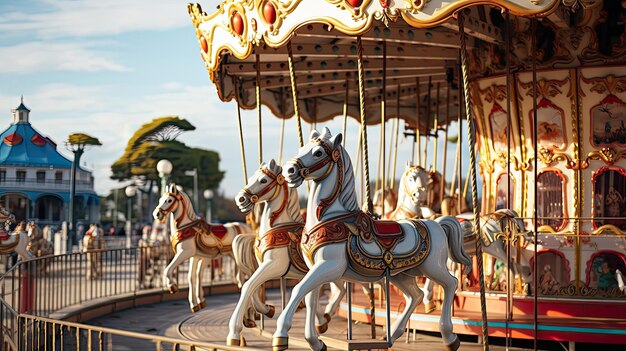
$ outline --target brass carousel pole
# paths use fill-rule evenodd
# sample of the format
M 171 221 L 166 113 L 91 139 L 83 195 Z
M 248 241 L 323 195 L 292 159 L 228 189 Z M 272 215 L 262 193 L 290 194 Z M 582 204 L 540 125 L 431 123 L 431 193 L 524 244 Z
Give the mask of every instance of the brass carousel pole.
M 425 131 L 426 135 L 425 142 L 422 159 L 424 168 L 427 169 L 428 165 L 427 166 L 428 154 L 428 146 L 430 139 L 430 135 L 431 103 L 431 95 L 432 77 L 429 76 L 428 83 L 427 101 L 426 112 L 426 127 Z
M 360 35 L 357 39 L 357 43 L 358 49 L 357 48 L 358 58 L 357 62 L 358 70 L 359 96 L 361 125 L 361 137 L 363 157 L 363 169 L 365 188 L 365 194 L 366 208 L 367 212 L 371 214 L 373 211 L 373 206 L 371 196 L 371 191 L 369 181 L 370 177 L 369 172 L 368 147 L 367 138 L 367 130 L 366 125 L 367 119 L 365 109 L 365 94 L 364 79 L 363 54 L 363 47 Z M 375 322 L 375 307 L 372 302 L 373 300 L 373 295 L 370 299 L 371 329 L 372 338 L 376 339 Z
M 386 139 L 386 99 L 387 95 L 386 86 L 386 78 L 387 74 L 386 69 L 387 47 L 386 42 L 383 42 L 383 58 L 382 81 L 382 88 L 381 111 L 381 131 L 380 146 L 381 152 L 380 156 L 382 161 L 380 164 L 382 167 L 381 181 L 382 195 L 381 216 L 384 217 L 385 211 L 385 197 L 386 175 L 385 169 L 386 161 L 385 153 Z
M 285 130 L 285 107 L 286 109 L 285 102 L 286 104 L 285 99 L 284 88 L 281 88 L 281 127 L 279 143 L 279 159 L 278 161 L 280 165 L 282 165 L 283 153 L 284 134 Z
M 290 40 L 287 44 L 288 56 L 288 62 L 293 102 L 294 110 L 294 115 L 296 118 L 297 127 L 298 131 L 299 147 L 302 147 L 304 144 L 303 139 L 301 119 L 298 106 L 297 89 L 297 76 L 296 78 L 293 62 L 293 56 L 291 43 Z
M 461 156 L 462 144 L 462 135 L 463 126 L 462 128 L 464 99 L 463 86 L 463 81 L 460 68 L 459 66 L 458 84 L 459 88 L 459 100 L 457 121 L 458 125 L 458 129 L 457 152 L 458 156 L 457 158 L 458 180 L 458 190 L 457 197 L 458 195 L 458 200 L 457 204 L 460 212 L 464 211 L 465 199 L 465 192 L 461 192 L 463 183 L 462 181 L 463 173 Z
M 262 124 L 261 91 L 261 86 L 260 63 L 260 55 L 256 53 L 256 85 L 255 89 L 256 93 L 256 99 L 258 114 L 258 153 L 259 165 L 263 164 L 262 140 Z
M 535 205 L 533 211 L 534 252 L 533 280 L 533 297 L 534 341 L 534 350 L 538 350 L 538 288 L 537 290 L 538 284 L 537 268 L 538 264 L 537 260 L 538 226 L 538 215 L 537 211 L 536 200 L 538 197 L 537 180 L 538 172 L 538 159 L 537 157 L 538 145 L 537 100 L 538 89 L 537 82 L 536 51 L 536 34 L 537 20 L 533 18 L 531 21 L 531 51 L 533 94 L 533 112 L 534 160 L 533 164 L 534 186 L 534 193 Z
M 392 191 L 394 189 L 396 172 L 397 156 L 398 145 L 399 133 L 400 109 L 400 85 L 398 84 L 397 92 L 398 91 L 396 103 L 396 116 L 395 133 L 394 148 L 393 159 L 393 163 L 391 173 L 390 187 Z
M 239 79 L 235 77 L 233 78 L 235 90 L 235 99 L 237 106 L 238 127 L 239 135 L 240 146 L 242 166 L 244 180 L 244 184 L 247 184 L 248 179 L 247 174 L 246 158 L 245 153 L 243 132 L 240 103 Z
M 342 145 L 345 149 L 346 141 L 346 137 L 347 121 L 348 113 L 349 91 L 349 80 L 347 79 L 345 84 L 346 84 L 345 98 L 344 102 L 343 111 L 343 123 L 342 134 L 343 138 L 342 141 Z
M 478 202 L 478 197 L 475 147 L 476 149 L 476 133 L 473 116 L 472 105 L 470 94 L 469 71 L 469 66 L 464 25 L 465 17 L 461 11 L 458 16 L 458 24 L 461 50 L 460 53 L 464 90 L 466 115 L 468 127 L 468 145 L 470 160 L 470 170 L 472 181 L 472 200 L 474 216 L 473 227 L 473 232 L 476 237 L 480 237 L 480 210 Z M 484 351 L 488 351 L 489 349 L 487 312 L 486 307 L 485 286 L 484 281 L 482 244 L 481 240 L 476 240 L 476 256 L 479 272 L 480 297 L 482 320 L 482 329 L 483 347 Z
M 436 86 L 436 109 L 433 115 L 433 126 L 434 132 L 433 137 L 434 141 L 433 150 L 433 171 L 435 172 L 437 171 L 438 141 L 439 116 L 440 104 L 440 83 L 438 82 Z
M 421 108 L 420 104 L 421 100 L 420 91 L 420 79 L 418 76 L 416 79 L 416 124 L 415 128 L 416 138 L 416 166 L 422 166 L 421 157 L 421 150 L 420 127 L 420 108 Z
M 445 191 L 445 184 L 447 163 L 448 143 L 448 132 L 450 120 L 450 96 L 451 86 L 450 82 L 447 83 L 446 104 L 446 112 L 445 127 L 443 143 L 443 160 L 441 174 L 442 174 L 441 178 L 440 193 L 439 195 L 440 203 L 442 205 Z
M 505 35 L 506 75 L 507 114 L 507 209 L 512 209 L 511 196 L 510 192 L 511 184 L 511 111 L 510 113 L 511 105 L 510 101 L 511 91 L 510 49 L 511 42 L 510 23 L 510 15 L 507 11 L 505 23 Z M 511 256 L 511 245 L 512 241 L 510 228 L 506 228 L 507 238 L 506 242 L 507 276 L 507 299 L 505 325 L 505 349 L 509 350 L 511 339 L 509 321 L 512 320 L 512 309 L 513 297 L 511 281 L 511 268 L 513 263 Z M 510 220 L 506 225 L 510 227 Z

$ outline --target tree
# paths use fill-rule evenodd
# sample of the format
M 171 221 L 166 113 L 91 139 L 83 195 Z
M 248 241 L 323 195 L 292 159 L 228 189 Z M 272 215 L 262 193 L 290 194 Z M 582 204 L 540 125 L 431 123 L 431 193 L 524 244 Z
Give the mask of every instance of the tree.
M 196 130 L 190 122 L 177 116 L 169 116 L 155 119 L 141 126 L 129 140 L 124 153 L 112 166 L 112 174 L 111 178 L 122 181 L 127 180 L 134 180 L 139 189 L 151 195 L 153 186 L 158 183 L 159 178 L 156 168 L 157 162 L 162 159 L 169 159 L 173 165 L 173 172 L 170 180 L 188 189 L 193 188 L 193 178 L 183 175 L 186 170 L 198 169 L 198 186 L 200 190 L 207 189 L 217 189 L 224 175 L 219 169 L 220 156 L 217 152 L 189 146 L 175 139 L 185 131 Z M 149 203 L 153 203 L 150 198 Z

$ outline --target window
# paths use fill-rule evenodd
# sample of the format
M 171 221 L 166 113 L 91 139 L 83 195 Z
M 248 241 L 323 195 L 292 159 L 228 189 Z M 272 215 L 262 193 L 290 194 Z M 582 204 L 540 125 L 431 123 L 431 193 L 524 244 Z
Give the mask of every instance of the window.
M 61 171 L 57 171 L 55 174 L 55 183 L 59 184 L 62 183 L 63 177 L 63 173 Z
M 19 183 L 24 183 L 26 179 L 26 171 L 22 170 L 18 170 L 17 172 L 16 170 L 16 182 Z
M 538 222 L 538 226 L 546 225 L 558 231 L 565 225 L 564 213 L 564 189 L 563 191 L 564 180 L 563 176 L 560 172 L 554 171 L 547 171 L 537 175 L 537 203 L 536 203 Z
M 0 183 L 4 183 L 6 180 L 6 170 L 4 169 L 0 169 Z
M 593 217 L 598 218 L 594 220 L 594 226 L 597 227 L 608 224 L 614 225 L 623 230 L 626 230 L 626 198 L 624 194 L 626 194 L 626 171 L 620 168 L 614 167 L 603 167 L 596 172 L 592 177 L 593 183 Z
M 36 177 L 37 183 L 45 183 L 46 176 L 46 172 L 44 171 L 39 171 L 36 173 Z

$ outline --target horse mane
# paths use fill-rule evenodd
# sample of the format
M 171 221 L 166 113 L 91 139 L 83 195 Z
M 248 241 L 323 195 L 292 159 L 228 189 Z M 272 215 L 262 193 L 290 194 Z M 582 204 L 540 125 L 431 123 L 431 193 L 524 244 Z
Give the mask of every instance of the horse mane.
M 340 145 L 341 155 L 343 163 L 343 182 L 339 199 L 344 208 L 348 211 L 358 211 L 359 209 L 356 194 L 354 177 L 354 173 L 349 155 L 343 146 Z
M 290 219 L 296 222 L 300 223 L 304 222 L 300 212 L 300 207 L 297 189 L 293 188 L 288 188 L 288 193 L 285 195 L 288 196 L 287 209 L 287 213 Z
M 199 218 L 198 217 L 193 208 L 193 206 L 189 197 L 186 192 L 182 191 L 179 191 L 179 195 L 180 193 L 183 202 L 185 210 L 186 208 L 186 213 L 185 213 L 188 218 L 192 220 L 196 220 Z

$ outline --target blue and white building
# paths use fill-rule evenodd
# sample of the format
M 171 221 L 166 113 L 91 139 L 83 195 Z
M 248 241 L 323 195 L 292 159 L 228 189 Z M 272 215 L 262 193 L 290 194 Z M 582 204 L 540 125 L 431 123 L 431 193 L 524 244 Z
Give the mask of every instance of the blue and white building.
M 15 214 L 17 220 L 33 220 L 41 224 L 59 225 L 68 220 L 69 212 L 71 171 L 72 161 L 61 154 L 57 149 L 57 145 L 53 140 L 37 131 L 29 121 L 30 110 L 22 103 L 12 111 L 12 124 L 0 134 L 0 204 Z M 77 171 L 76 192 L 76 214 L 77 222 L 93 223 L 99 220 L 99 198 L 94 189 L 94 179 L 91 172 L 79 167 Z

